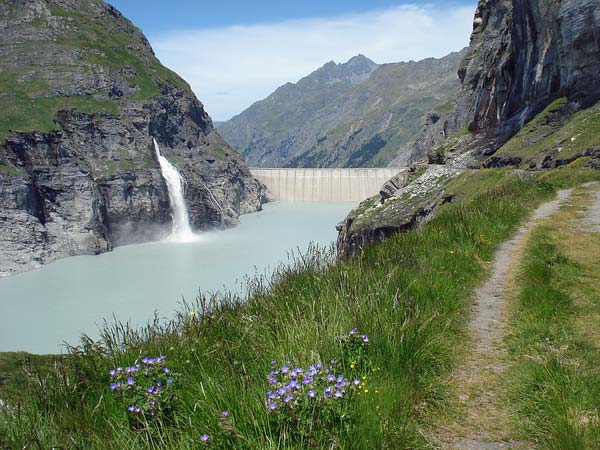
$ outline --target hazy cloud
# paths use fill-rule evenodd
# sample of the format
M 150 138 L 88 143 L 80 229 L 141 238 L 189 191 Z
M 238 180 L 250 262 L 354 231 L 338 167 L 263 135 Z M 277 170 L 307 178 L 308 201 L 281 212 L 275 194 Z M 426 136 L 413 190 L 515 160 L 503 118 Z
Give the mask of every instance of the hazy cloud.
M 445 4 L 433 4 L 428 6 L 410 5 L 338 17 L 297 20 L 275 23 L 179 31 L 151 39 L 158 56 L 164 64 L 177 72 L 188 81 L 214 119 L 221 120 L 230 118 L 288 81 L 295 82 L 330 60 L 344 62 L 359 52 L 379 63 L 416 60 L 432 56 L 439 57 L 467 46 L 472 25 L 474 7 Z

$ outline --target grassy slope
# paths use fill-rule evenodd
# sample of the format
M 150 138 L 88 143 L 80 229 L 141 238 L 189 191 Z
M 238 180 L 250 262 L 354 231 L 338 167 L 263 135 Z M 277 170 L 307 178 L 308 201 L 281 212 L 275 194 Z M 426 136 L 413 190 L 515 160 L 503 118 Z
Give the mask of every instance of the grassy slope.
M 598 369 L 600 358 L 600 339 L 598 329 L 600 318 L 600 234 L 587 232 L 578 220 L 592 199 L 589 189 L 579 190 L 568 206 L 535 231 L 528 244 L 522 266 L 517 279 L 517 294 L 514 300 L 510 342 L 511 355 L 517 362 L 512 370 L 513 402 L 518 429 L 525 435 L 533 437 L 543 449 L 568 450 L 600 448 L 600 376 Z
M 563 125 L 560 116 L 566 114 L 567 101 L 564 97 L 549 105 L 543 112 L 538 115 L 500 149 L 496 152 L 492 158 L 503 157 L 520 158 L 522 167 L 534 166 L 548 155 L 554 155 L 556 160 L 570 162 L 587 153 L 598 153 L 600 149 L 600 143 L 597 138 L 600 133 L 600 104 L 576 113 Z
M 51 43 L 34 41 L 11 45 L 15 51 L 29 52 L 28 48 L 35 47 L 36 51 L 44 51 L 45 45 L 66 47 L 71 52 L 83 52 L 83 57 L 78 63 L 85 72 L 92 73 L 100 71 L 113 73 L 127 67 L 133 69 L 137 75 L 127 80 L 138 87 L 138 91 L 132 96 L 131 100 L 145 100 L 161 94 L 161 86 L 176 86 L 188 90 L 187 84 L 174 73 L 165 67 L 147 50 L 137 51 L 138 46 L 128 48 L 139 41 L 141 32 L 125 19 L 116 19 L 105 17 L 97 18 L 84 6 L 78 11 L 64 9 L 54 4 L 49 4 L 51 15 L 59 20 L 63 27 L 57 39 Z M 53 118 L 59 110 L 75 109 L 84 113 L 103 112 L 113 114 L 120 114 L 118 102 L 108 98 L 108 92 L 97 91 L 94 95 L 57 96 L 47 84 L 31 74 L 39 70 L 67 73 L 76 69 L 57 60 L 50 65 L 38 67 L 27 66 L 16 69 L 10 68 L 0 73 L 0 104 L 4 110 L 0 118 L 0 142 L 8 137 L 12 131 L 37 131 L 46 132 L 59 129 Z M 34 21 L 23 24 L 23 27 L 48 27 L 49 18 L 41 16 Z M 88 3 L 98 3 L 92 0 Z
M 86 448 L 197 448 L 201 433 L 218 434 L 218 412 L 229 409 L 236 435 L 223 448 L 394 448 L 427 448 L 418 427 L 425 413 L 445 403 L 444 384 L 463 342 L 470 292 L 485 274 L 481 261 L 489 261 L 499 243 L 509 237 L 526 214 L 539 203 L 549 198 L 556 187 L 599 176 L 595 173 L 563 169 L 541 179 L 495 171 L 470 172 L 453 183 L 452 188 L 464 198 L 460 203 L 447 206 L 437 219 L 422 230 L 396 236 L 381 245 L 371 247 L 355 259 L 324 266 L 330 258 L 317 252 L 300 259 L 295 267 L 280 270 L 275 284 L 254 283 L 252 300 L 243 306 L 234 301 L 213 309 L 212 314 L 191 320 L 185 312 L 167 328 L 152 326 L 142 333 L 107 333 L 108 350 L 89 345 L 43 382 L 25 381 L 18 396 L 2 393 L 10 402 L 24 404 L 18 413 L 0 413 L 0 443 L 13 447 L 28 441 L 39 442 L 42 447 L 79 442 Z M 370 368 L 382 369 L 364 374 L 371 393 L 346 399 L 343 427 L 325 429 L 317 423 L 309 434 L 299 438 L 297 427 L 276 421 L 266 410 L 264 402 L 271 359 L 293 361 L 303 365 L 334 357 L 344 362 L 339 370 L 349 376 L 360 376 Z M 108 370 L 119 364 L 127 365 L 143 356 L 165 354 L 170 368 L 178 374 L 173 388 L 175 410 L 169 422 L 150 424 L 145 431 L 132 429 L 125 409 L 129 405 L 108 390 Z M 366 352 L 369 364 L 353 370 L 348 365 L 344 347 L 337 338 L 355 325 L 372 337 Z M 327 414 L 335 416 L 341 412 L 333 407 Z M 120 339 L 128 343 L 125 347 L 114 345 Z

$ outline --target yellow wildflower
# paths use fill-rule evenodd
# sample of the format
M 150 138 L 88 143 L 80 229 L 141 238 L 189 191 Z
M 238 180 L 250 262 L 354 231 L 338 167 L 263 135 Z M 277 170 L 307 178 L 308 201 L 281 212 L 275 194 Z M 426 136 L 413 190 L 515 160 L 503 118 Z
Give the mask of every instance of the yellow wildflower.
M 356 366 L 356 361 L 352 361 L 350 365 L 350 368 L 354 369 Z
M 194 311 L 190 311 L 189 313 L 189 317 L 192 319 L 195 318 L 197 313 Z

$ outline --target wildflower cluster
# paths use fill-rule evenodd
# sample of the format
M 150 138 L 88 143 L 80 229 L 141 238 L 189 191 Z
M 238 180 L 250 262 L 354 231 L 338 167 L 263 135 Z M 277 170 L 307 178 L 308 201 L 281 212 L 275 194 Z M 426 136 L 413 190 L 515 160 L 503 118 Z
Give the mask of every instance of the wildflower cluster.
M 364 393 L 366 377 L 362 379 L 359 375 L 366 364 L 366 350 L 369 340 L 368 336 L 353 329 L 346 335 L 341 337 L 343 355 L 339 360 L 333 359 L 327 364 L 316 362 L 306 368 L 292 365 L 289 361 L 279 367 L 277 361 L 271 361 L 272 369 L 267 378 L 269 389 L 266 393 L 265 405 L 270 415 L 278 426 L 287 428 L 299 434 L 308 441 L 318 441 L 319 432 L 321 436 L 340 433 L 349 426 L 352 419 L 351 403 L 354 397 L 360 392 Z
M 133 416 L 148 418 L 163 418 L 171 412 L 171 405 L 173 398 L 169 391 L 174 381 L 174 377 L 169 368 L 165 366 L 166 357 L 161 355 L 155 358 L 144 357 L 140 362 L 128 367 L 117 367 L 109 371 L 110 381 L 110 390 L 116 394 L 120 394 L 127 402 L 127 410 Z
M 280 368 L 276 368 L 277 362 L 272 360 L 273 369 L 268 376 L 268 383 L 271 389 L 267 393 L 267 407 L 271 412 L 283 407 L 293 408 L 304 400 L 315 401 L 327 399 L 342 399 L 351 391 L 355 385 L 345 378 L 342 374 L 336 373 L 334 360 L 330 360 L 331 365 L 325 366 L 320 362 L 309 366 L 307 371 L 300 367 L 289 368 L 288 363 Z

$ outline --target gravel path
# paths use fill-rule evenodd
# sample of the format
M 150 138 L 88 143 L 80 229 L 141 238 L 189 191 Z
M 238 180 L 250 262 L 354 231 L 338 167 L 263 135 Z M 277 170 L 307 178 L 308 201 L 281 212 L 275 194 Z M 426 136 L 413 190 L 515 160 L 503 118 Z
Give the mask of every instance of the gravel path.
M 593 202 L 590 206 L 586 213 L 585 217 L 581 220 L 585 230 L 600 233 L 600 190 L 595 192 L 595 197 Z M 590 183 L 583 186 L 589 187 L 598 186 L 598 183 Z
M 464 366 L 459 369 L 454 378 L 455 386 L 458 386 L 458 398 L 465 404 L 466 414 L 462 428 L 469 430 L 467 436 L 459 437 L 452 431 L 443 432 L 441 448 L 447 450 L 490 450 L 521 449 L 528 447 L 527 443 L 512 441 L 495 441 L 497 435 L 507 422 L 508 412 L 501 410 L 498 399 L 501 394 L 498 383 L 490 383 L 489 379 L 497 379 L 506 369 L 504 343 L 507 299 L 506 290 L 510 275 L 529 234 L 540 220 L 547 218 L 558 210 L 561 204 L 571 196 L 572 190 L 564 190 L 559 192 L 555 200 L 541 205 L 511 239 L 501 245 L 492 263 L 491 270 L 492 274 L 488 281 L 475 291 L 473 315 L 469 325 L 474 341 L 474 346 Z M 482 423 L 492 424 L 498 429 L 494 430 L 483 429 Z M 591 208 L 599 214 L 594 223 L 600 227 L 600 208 Z M 600 193 L 596 199 L 600 204 Z

